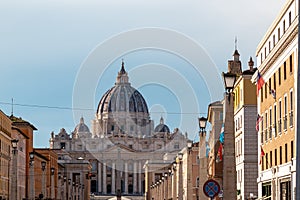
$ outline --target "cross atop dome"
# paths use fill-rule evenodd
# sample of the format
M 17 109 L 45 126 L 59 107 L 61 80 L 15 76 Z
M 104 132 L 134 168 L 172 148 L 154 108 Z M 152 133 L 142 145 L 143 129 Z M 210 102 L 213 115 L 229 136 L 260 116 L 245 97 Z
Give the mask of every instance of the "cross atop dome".
M 124 65 L 124 60 L 122 58 L 122 64 L 121 68 L 120 73 L 125 74 L 126 73 Z
M 124 66 L 124 60 L 122 59 L 121 69 L 118 73 L 116 83 L 116 85 L 123 84 L 128 84 L 129 82 L 129 78 Z

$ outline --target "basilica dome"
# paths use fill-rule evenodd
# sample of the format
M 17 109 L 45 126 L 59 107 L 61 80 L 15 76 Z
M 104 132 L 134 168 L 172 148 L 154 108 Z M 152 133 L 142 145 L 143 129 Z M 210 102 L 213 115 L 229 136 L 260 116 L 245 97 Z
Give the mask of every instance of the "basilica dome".
M 101 99 L 98 105 L 97 112 L 98 116 L 102 115 L 103 113 L 116 112 L 129 112 L 133 113 L 137 112 L 142 113 L 147 113 L 148 115 L 148 108 L 145 100 L 139 91 L 132 87 L 129 82 L 127 72 L 126 72 L 124 67 L 124 63 L 122 61 L 122 66 L 120 71 L 119 71 L 115 85 L 104 94 Z
M 100 100 L 97 108 L 96 117 L 93 121 L 93 137 L 104 137 L 102 136 L 115 137 L 116 135 L 119 137 L 127 136 L 138 137 L 145 137 L 150 135 L 153 129 L 153 122 L 150 117 L 147 104 L 144 98 L 141 93 L 130 84 L 128 75 L 124 67 L 124 62 L 122 62 L 121 68 L 117 76 L 116 80 L 115 85 L 104 94 Z

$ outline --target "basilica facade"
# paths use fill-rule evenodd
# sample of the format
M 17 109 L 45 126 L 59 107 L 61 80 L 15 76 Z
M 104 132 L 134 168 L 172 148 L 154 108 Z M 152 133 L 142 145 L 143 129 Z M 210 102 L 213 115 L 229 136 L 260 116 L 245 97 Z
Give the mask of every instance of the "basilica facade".
M 159 124 L 154 127 L 154 121 L 151 120 L 147 104 L 141 93 L 130 85 L 128 74 L 123 63 L 117 76 L 115 85 L 104 94 L 100 100 L 97 109 L 94 120 L 92 120 L 91 129 L 86 125 L 83 116 L 72 133 L 67 133 L 65 129 L 61 129 L 59 133 L 51 133 L 50 144 L 50 149 L 60 149 L 62 153 L 58 157 L 61 163 L 66 163 L 78 160 L 85 160 L 89 162 L 91 166 L 91 170 L 89 175 L 91 192 L 101 195 L 143 195 L 145 188 L 145 175 L 143 166 L 147 160 L 156 161 L 162 161 L 164 155 L 169 153 L 175 154 L 186 146 L 187 137 L 180 132 L 177 127 L 172 132 L 161 117 Z M 76 174 L 80 173 L 80 167 L 70 172 L 61 172 L 63 173 L 72 173 Z M 62 156 L 68 152 L 68 157 Z M 75 177 L 71 174 L 68 174 L 69 177 Z

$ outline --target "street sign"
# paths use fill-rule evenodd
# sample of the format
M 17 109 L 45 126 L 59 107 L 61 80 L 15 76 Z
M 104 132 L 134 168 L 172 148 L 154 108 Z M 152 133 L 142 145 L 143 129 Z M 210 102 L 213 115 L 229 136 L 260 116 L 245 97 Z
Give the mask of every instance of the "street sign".
M 203 190 L 204 194 L 208 197 L 213 198 L 218 195 L 220 191 L 220 187 L 218 183 L 215 180 L 211 179 L 205 182 L 203 186 Z

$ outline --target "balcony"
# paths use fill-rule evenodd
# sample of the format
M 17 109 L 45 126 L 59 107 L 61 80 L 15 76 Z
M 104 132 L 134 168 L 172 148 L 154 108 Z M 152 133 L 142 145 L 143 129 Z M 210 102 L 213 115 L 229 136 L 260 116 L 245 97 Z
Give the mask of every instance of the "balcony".
M 283 119 L 283 126 L 285 132 L 287 129 L 287 115 L 285 115 Z
M 292 110 L 289 114 L 289 126 L 292 127 L 293 127 L 293 112 Z
M 278 121 L 278 133 L 280 136 L 282 129 L 282 123 L 280 118 Z

